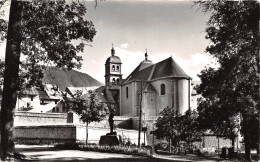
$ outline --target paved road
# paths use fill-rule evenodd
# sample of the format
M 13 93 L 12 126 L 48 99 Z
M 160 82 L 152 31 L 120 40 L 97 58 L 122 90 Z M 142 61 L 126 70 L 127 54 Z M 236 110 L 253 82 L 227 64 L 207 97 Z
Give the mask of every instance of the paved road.
M 105 162 L 114 161 L 137 161 L 144 162 L 142 161 L 156 162 L 161 161 L 165 162 L 170 161 L 177 161 L 175 162 L 182 161 L 220 161 L 219 159 L 215 158 L 206 158 L 208 159 L 203 158 L 193 155 L 179 156 L 181 155 L 156 155 L 152 158 L 148 157 L 137 156 L 112 153 L 104 153 L 88 151 L 68 150 L 58 150 L 54 148 L 51 146 L 27 145 L 17 145 L 16 148 L 19 152 L 27 156 L 27 161 L 107 161 Z

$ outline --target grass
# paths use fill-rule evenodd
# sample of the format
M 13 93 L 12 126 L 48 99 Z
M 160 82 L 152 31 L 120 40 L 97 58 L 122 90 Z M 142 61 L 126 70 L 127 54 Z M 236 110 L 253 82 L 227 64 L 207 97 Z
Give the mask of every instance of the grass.
M 69 149 L 87 151 L 93 151 L 111 153 L 116 153 L 132 155 L 146 156 L 150 157 L 152 154 L 152 150 L 148 148 L 144 147 L 138 148 L 140 147 L 134 146 L 125 146 L 121 145 L 115 146 L 102 145 L 90 144 L 74 143 L 66 143 L 62 144 L 59 144 L 55 145 L 55 148 L 62 149 Z

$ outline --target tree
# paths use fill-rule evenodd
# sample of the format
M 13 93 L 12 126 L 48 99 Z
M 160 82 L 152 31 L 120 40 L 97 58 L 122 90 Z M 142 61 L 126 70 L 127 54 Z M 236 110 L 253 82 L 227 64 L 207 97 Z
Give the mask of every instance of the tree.
M 196 110 L 187 110 L 183 116 L 182 117 L 180 122 L 182 122 L 183 128 L 183 130 L 181 134 L 181 140 L 187 142 L 188 147 L 191 148 L 192 143 L 200 140 L 202 135 L 202 131 L 198 129 L 199 125 L 198 120 L 197 122 L 198 114 Z
M 1 147 L 0 147 L 2 159 L 6 159 L 9 156 L 13 156 L 15 151 L 13 133 L 13 118 L 17 95 L 19 88 L 19 66 L 23 65 L 29 72 L 29 75 L 25 75 L 25 81 L 29 82 L 30 85 L 36 85 L 41 83 L 40 80 L 42 76 L 40 63 L 48 63 L 70 69 L 80 66 L 81 57 L 76 55 L 79 52 L 83 52 L 86 43 L 92 42 L 96 32 L 93 23 L 84 19 L 83 17 L 86 12 L 86 7 L 81 3 L 79 1 L 68 4 L 64 0 L 58 1 L 43 1 L 37 0 L 26 2 L 12 0 L 11 3 L 9 20 L 7 38 L 4 79 L 3 98 L 1 109 Z M 26 57 L 26 61 L 22 63 L 20 61 L 20 56 L 21 52 Z M 81 43 L 75 45 L 72 41 L 81 39 Z
M 211 14 L 206 29 L 206 38 L 211 41 L 210 45 L 205 49 L 209 54 L 213 56 L 220 65 L 218 69 L 208 68 L 204 69 L 199 76 L 201 78 L 202 84 L 197 87 L 197 92 L 205 98 L 200 101 L 198 110 L 199 110 L 200 117 L 207 121 L 211 120 L 212 125 L 211 130 L 217 128 L 219 132 L 233 134 L 237 124 L 232 124 L 236 116 L 241 116 L 241 132 L 244 137 L 245 149 L 247 160 L 251 160 L 251 156 L 250 149 L 254 147 L 250 144 L 255 143 L 259 146 L 259 139 L 255 138 L 255 136 L 259 137 L 258 124 L 256 126 L 258 129 L 254 129 L 250 124 L 251 123 L 259 123 L 259 96 L 259 33 L 259 4 L 255 1 L 231 1 L 214 0 L 210 1 L 201 1 L 196 3 L 201 6 L 204 12 L 208 12 Z
M 174 142 L 172 143 L 178 147 L 180 146 L 180 142 L 184 142 L 185 143 L 190 147 L 192 143 L 193 142 L 199 140 L 201 136 L 201 132 L 197 131 L 197 128 L 198 124 L 196 118 L 197 120 L 197 113 L 195 110 L 191 111 L 191 110 L 186 111 L 184 115 L 176 114 L 176 113 L 173 108 L 167 107 L 161 112 L 159 117 L 156 122 L 156 126 L 157 128 L 154 132 L 157 138 L 162 139 L 167 138 L 165 139 L 170 140 Z
M 104 119 L 107 115 L 109 111 L 107 105 L 103 103 L 100 102 L 100 98 L 98 96 L 96 92 L 89 91 L 89 95 L 86 99 L 85 95 L 82 96 L 82 92 L 77 92 L 75 95 L 76 106 L 73 107 L 73 109 L 79 116 L 80 114 L 80 118 L 85 124 L 86 122 L 86 143 L 87 145 L 88 137 L 88 127 L 89 123 L 94 122 L 99 122 Z

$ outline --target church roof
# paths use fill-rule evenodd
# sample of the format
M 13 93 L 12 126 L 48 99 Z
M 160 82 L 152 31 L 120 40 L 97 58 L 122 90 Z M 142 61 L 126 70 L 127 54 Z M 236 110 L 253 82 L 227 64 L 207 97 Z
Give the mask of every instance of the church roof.
M 145 92 L 156 92 L 156 91 L 152 84 L 148 83 L 148 84 L 145 89 Z
M 149 60 L 145 60 L 141 62 L 139 68 L 139 70 L 145 69 L 146 68 L 154 64 L 153 63 L 153 62 Z
M 111 63 L 117 63 L 121 64 L 121 59 L 117 56 L 110 56 L 108 59 L 107 57 L 106 64 Z
M 179 78 L 183 78 L 190 79 L 190 78 L 184 71 L 171 57 L 168 58 L 155 64 L 149 66 L 145 68 L 140 70 L 140 66 L 143 64 L 141 62 L 138 67 L 127 77 L 125 83 L 136 80 L 142 80 L 147 81 L 162 78 L 168 77 Z
M 117 56 L 115 56 L 115 48 L 114 50 L 113 45 L 112 43 L 111 55 L 108 59 L 107 57 L 106 64 L 113 63 L 117 63 L 121 64 L 121 59 Z

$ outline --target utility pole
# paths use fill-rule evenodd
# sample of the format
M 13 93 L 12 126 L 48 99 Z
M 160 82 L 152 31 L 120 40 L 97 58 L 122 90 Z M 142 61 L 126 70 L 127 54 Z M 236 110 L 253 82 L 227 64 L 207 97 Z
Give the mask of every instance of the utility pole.
M 140 99 L 140 104 L 139 119 L 139 125 L 138 140 L 138 147 L 141 147 L 140 143 L 141 131 L 141 127 L 143 126 L 141 126 L 142 112 L 142 85 L 143 87 L 142 83 L 143 85 L 143 81 L 142 79 L 141 84 Z

